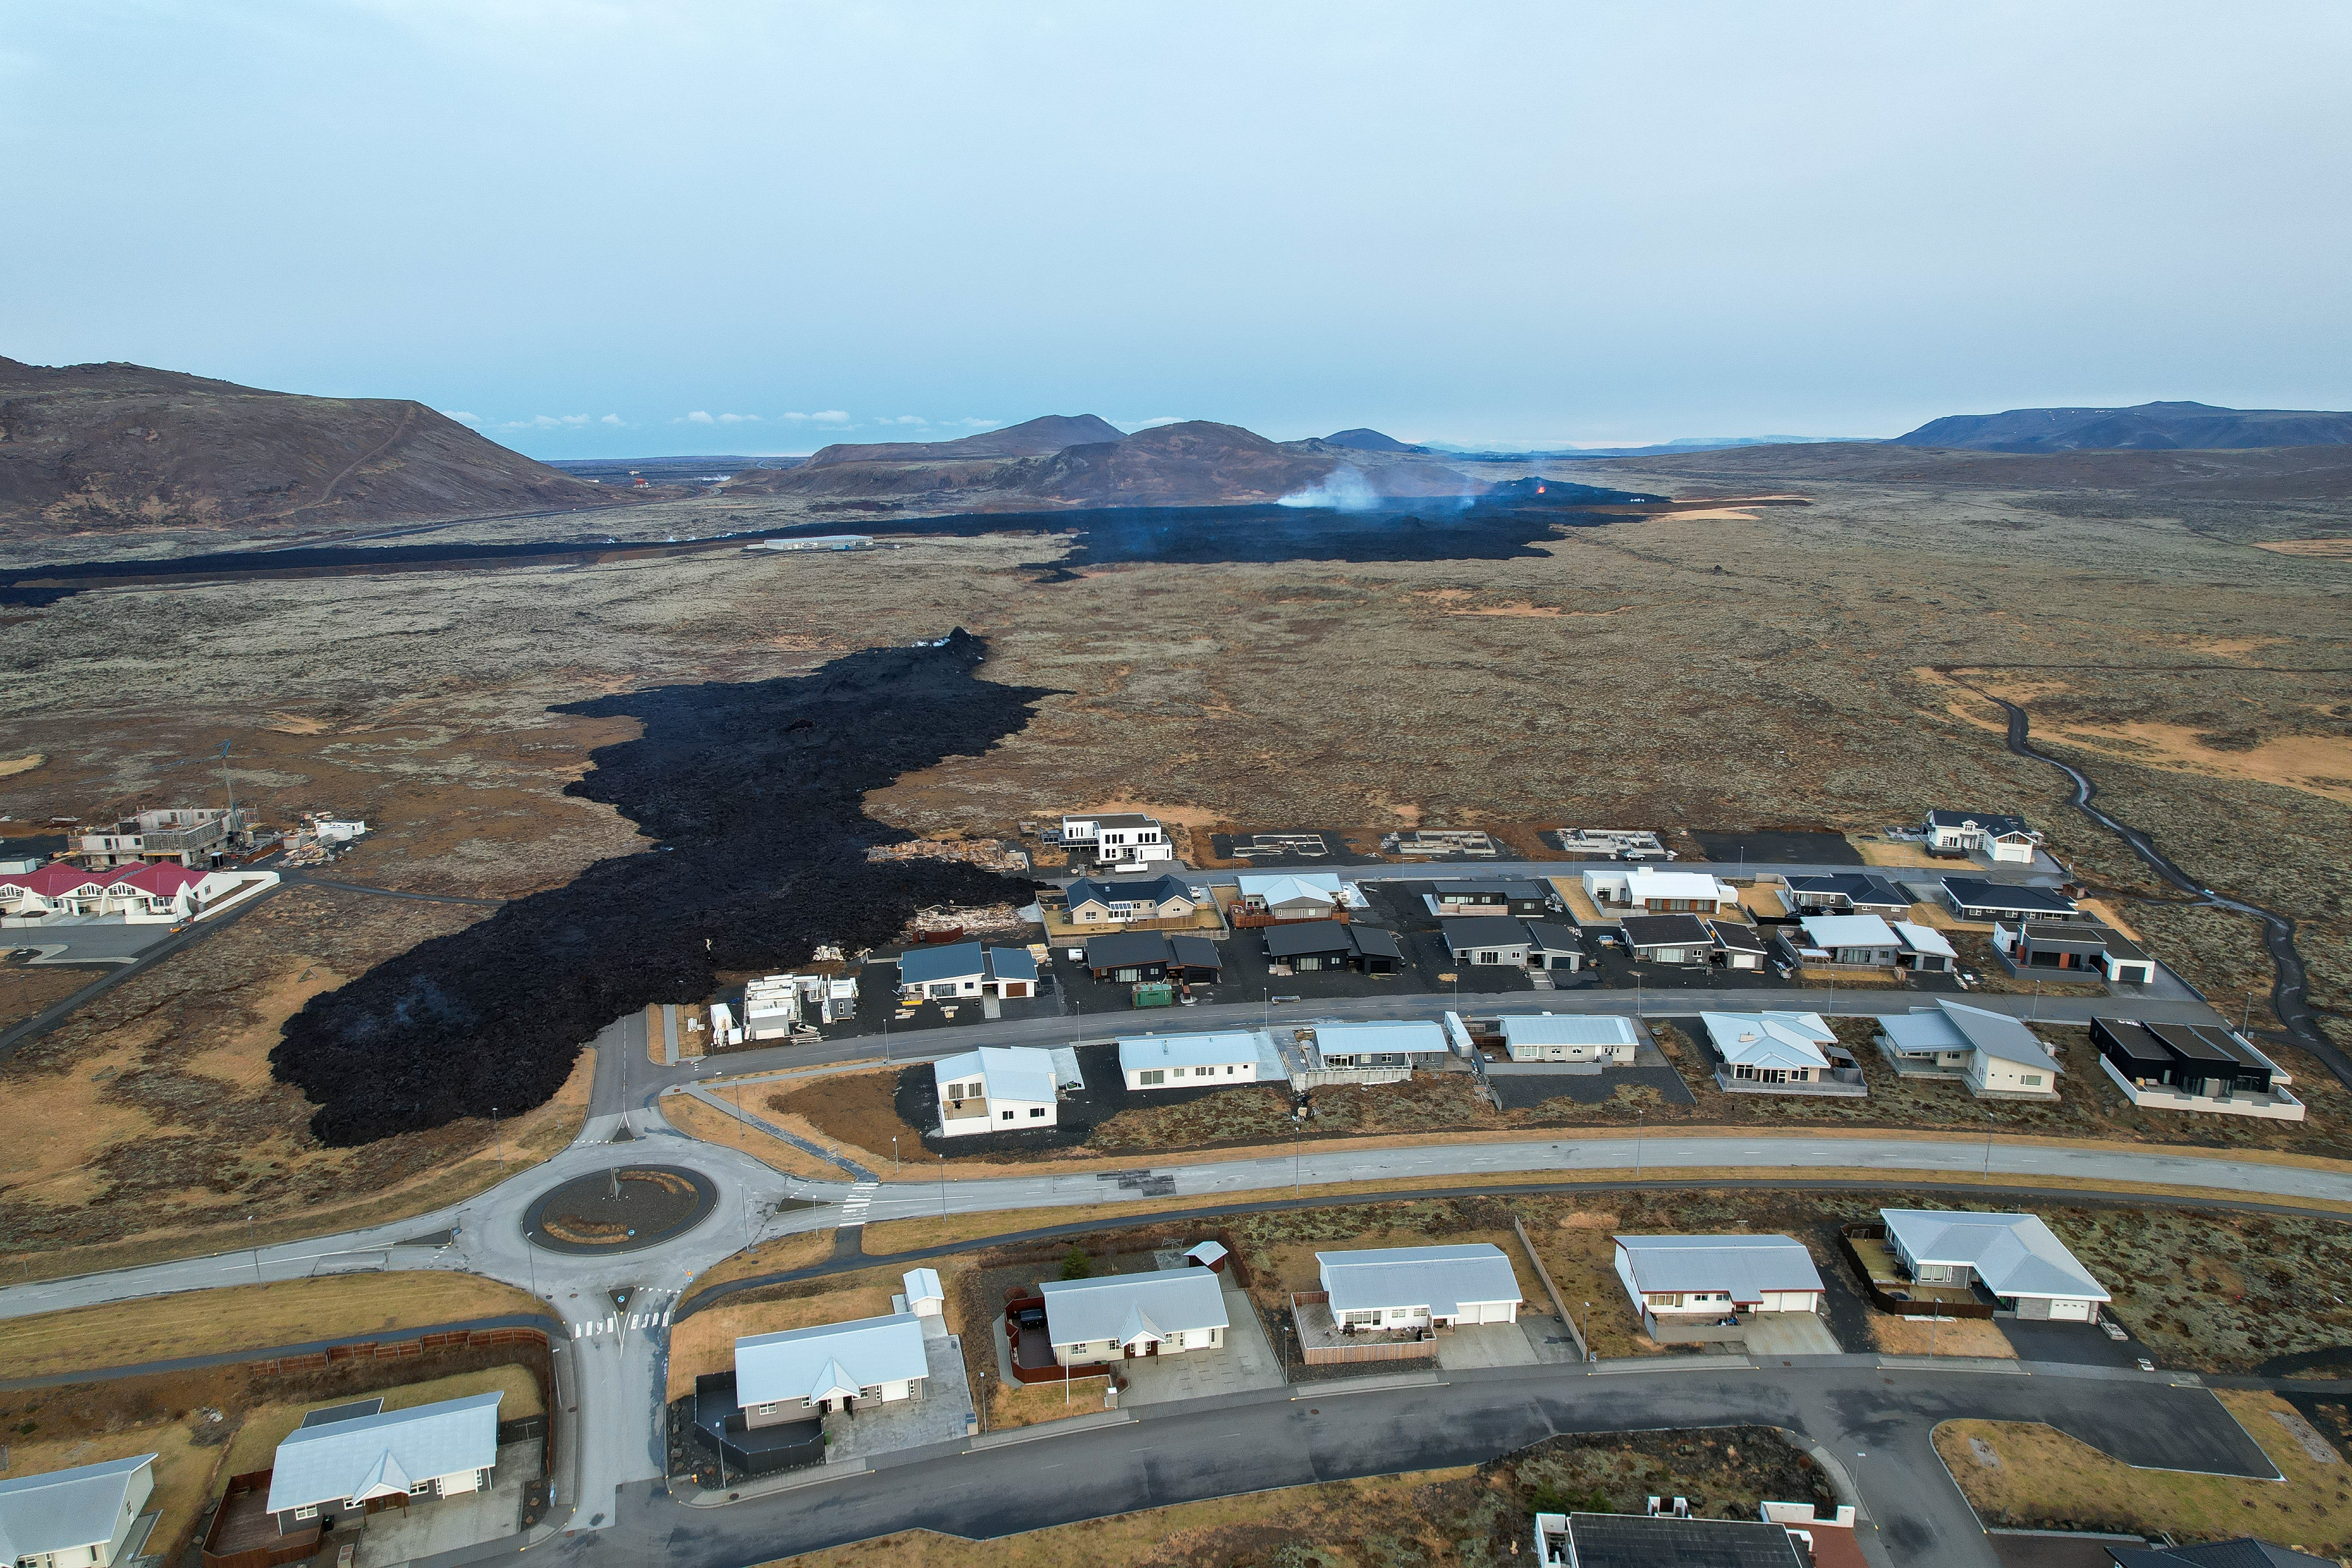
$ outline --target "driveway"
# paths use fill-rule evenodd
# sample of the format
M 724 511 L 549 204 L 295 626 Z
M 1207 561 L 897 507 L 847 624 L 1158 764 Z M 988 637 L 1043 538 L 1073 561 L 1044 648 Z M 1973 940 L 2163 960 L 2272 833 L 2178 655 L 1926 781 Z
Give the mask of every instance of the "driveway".
M 1263 1321 L 1244 1293 L 1229 1279 L 1223 1281 L 1223 1295 L 1229 1321 L 1223 1350 L 1137 1359 L 1123 1363 L 1130 1386 L 1119 1396 L 1122 1409 L 1202 1397 L 1227 1396 L 1283 1387 L 1284 1371 L 1265 1335 Z

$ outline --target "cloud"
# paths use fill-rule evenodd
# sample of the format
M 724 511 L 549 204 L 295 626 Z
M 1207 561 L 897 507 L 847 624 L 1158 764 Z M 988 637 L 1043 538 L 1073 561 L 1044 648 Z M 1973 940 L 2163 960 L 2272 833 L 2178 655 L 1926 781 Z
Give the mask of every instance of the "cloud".
M 685 422 L 704 425 L 733 425 L 760 421 L 761 416 L 731 413 L 724 413 L 714 416 L 707 411 L 698 410 L 689 413 L 675 422 Z
M 1004 421 L 993 418 L 967 417 L 962 419 L 946 422 L 951 425 L 979 429 L 993 427 L 1002 425 Z
M 908 415 L 893 417 L 884 416 L 877 422 L 885 425 L 917 426 L 927 426 L 929 422 L 921 416 Z
M 593 419 L 593 416 L 584 413 L 562 416 L 537 415 L 527 420 L 509 421 L 499 424 L 497 427 L 507 430 L 544 430 L 572 428 L 586 426 Z
M 846 412 L 839 410 L 827 410 L 814 413 L 789 412 L 778 416 L 785 422 L 804 422 L 835 426 L 846 426 L 850 421 L 850 416 Z
M 601 423 L 609 426 L 621 426 L 625 422 L 615 414 L 608 414 L 602 417 Z
M 1136 421 L 1125 421 L 1116 422 L 1130 432 L 1183 422 L 1185 416 L 1160 416 Z
M 484 425 L 488 423 L 479 416 L 470 413 L 460 411 L 445 411 L 446 416 L 458 422 L 472 425 Z

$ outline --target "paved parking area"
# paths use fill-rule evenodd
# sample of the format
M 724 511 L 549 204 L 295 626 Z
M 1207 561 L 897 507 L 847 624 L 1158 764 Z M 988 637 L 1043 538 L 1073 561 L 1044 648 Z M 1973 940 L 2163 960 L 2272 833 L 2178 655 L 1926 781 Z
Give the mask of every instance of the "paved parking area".
M 927 1373 L 922 1398 L 886 1403 L 861 1403 L 854 1412 L 826 1414 L 824 1427 L 832 1439 L 826 1462 L 839 1463 L 963 1437 L 978 1425 L 959 1341 L 946 1332 L 940 1319 L 925 1318 Z
M 1823 1317 L 1805 1312 L 1759 1313 L 1750 1318 L 1741 1337 L 1749 1356 L 1784 1356 L 1841 1353 L 1842 1348 Z
M 352 1532 L 338 1527 L 334 1539 L 357 1535 L 356 1568 L 387 1568 L 505 1539 L 519 1531 L 526 1486 L 541 1477 L 543 1448 L 537 1439 L 500 1446 L 490 1489 L 468 1496 L 417 1500 L 404 1508 L 385 1510 L 367 1516 L 364 1528 Z
M 1442 1331 L 1436 1336 L 1438 1366 L 1444 1371 L 1537 1364 L 1544 1359 L 1528 1331 L 1532 1322 L 1524 1317 L 1517 1322 L 1457 1328 L 1449 1334 Z M 1547 1318 L 1535 1321 L 1542 1325 L 1553 1325 L 1554 1320 Z
M 1223 1350 L 1216 1352 L 1186 1352 L 1179 1355 L 1130 1360 L 1123 1365 L 1130 1384 L 1121 1396 L 1121 1407 L 1237 1394 L 1284 1385 L 1283 1367 L 1268 1342 L 1261 1319 L 1243 1291 L 1228 1279 L 1223 1289 L 1229 1322 Z

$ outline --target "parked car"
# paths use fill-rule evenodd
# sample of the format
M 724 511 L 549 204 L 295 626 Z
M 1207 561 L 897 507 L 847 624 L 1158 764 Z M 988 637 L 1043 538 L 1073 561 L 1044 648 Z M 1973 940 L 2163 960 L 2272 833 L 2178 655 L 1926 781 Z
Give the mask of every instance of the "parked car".
M 2137 1364 L 2142 1372 L 2152 1373 L 2157 1370 L 2156 1365 L 2150 1358 L 2143 1356 L 2137 1359 Z

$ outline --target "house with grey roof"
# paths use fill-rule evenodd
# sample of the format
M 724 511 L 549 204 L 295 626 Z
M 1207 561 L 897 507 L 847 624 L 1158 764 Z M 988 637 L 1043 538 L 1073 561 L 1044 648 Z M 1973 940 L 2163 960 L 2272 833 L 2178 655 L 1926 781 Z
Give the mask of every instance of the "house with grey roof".
M 1315 1255 L 1332 1321 L 1344 1329 L 1392 1330 L 1515 1322 L 1522 1297 L 1509 1258 L 1492 1244 L 1476 1244 L 1321 1252 Z
M 422 1499 L 468 1495 L 488 1488 L 497 1460 L 498 1408 L 503 1394 L 494 1392 L 393 1411 L 382 1411 L 380 1399 L 312 1412 L 275 1450 L 267 1507 L 284 1532 L 298 1533 L 314 1521 L 329 1524 L 366 1513 L 369 1503 L 397 1497 L 411 1504 Z
M 1264 1032 L 1223 1031 L 1123 1037 L 1117 1040 L 1120 1069 L 1129 1091 L 1228 1087 L 1259 1081 L 1261 1064 L 1276 1054 Z
M 977 941 L 908 949 L 898 961 L 901 1002 L 950 1001 L 968 996 L 1028 997 L 1034 995 L 1038 976 L 1037 963 L 1025 948 L 988 947 Z
M 1800 914 L 1874 914 L 1889 921 L 1907 913 L 1912 900 L 1885 878 L 1864 873 L 1840 873 L 1822 875 L 1789 875 L 1783 878 L 1782 900 L 1788 908 Z
M 1103 880 L 1081 878 L 1069 882 L 1062 891 L 1072 925 L 1107 925 L 1146 921 L 1190 921 L 1204 900 L 1188 883 L 1172 875 L 1163 874 L 1147 880 Z
M 1213 1268 L 1187 1267 L 1146 1273 L 1040 1282 L 1047 1336 L 1056 1362 L 1064 1366 L 1222 1349 L 1230 1322 L 1219 1272 Z
M 943 1137 L 1046 1129 L 1057 1125 L 1059 1095 L 1085 1087 L 1073 1047 L 982 1047 L 937 1060 L 932 1066 Z
M 2015 922 L 2027 920 L 2063 921 L 2078 918 L 2080 911 L 2076 901 L 2052 889 L 1998 882 L 1978 878 L 1946 877 L 1940 882 L 1943 901 L 1958 919 L 1973 922 Z
M 2052 1050 L 2021 1022 L 2006 1015 L 1937 997 L 1933 1006 L 1881 1016 L 1876 1041 L 1881 1053 L 1902 1077 L 1958 1079 L 1978 1098 L 2055 1100 L 2061 1068 Z
M 1826 1289 L 1805 1245 L 1783 1235 L 1615 1236 L 1614 1267 L 1647 1333 L 1656 1338 L 1660 1327 L 1692 1321 L 1714 1322 L 1743 1313 L 1814 1313 L 1820 1311 Z
M 38 1568 L 110 1568 L 119 1561 L 127 1561 L 142 1542 L 131 1539 L 153 1488 L 154 1453 L 131 1458 L 0 1479 L 0 1563 L 32 1564 Z
M 852 1412 L 859 1401 L 878 1404 L 922 1398 L 929 1368 L 921 1317 L 908 1312 L 736 1339 L 734 1348 L 737 1396 L 749 1428 L 806 1419 L 831 1411 Z
M 1507 1055 L 1513 1063 L 1553 1062 L 1633 1065 L 1639 1044 L 1648 1038 L 1646 1029 L 1627 1015 L 1503 1015 L 1496 1022 Z
M 1881 1209 L 1888 1245 L 1901 1266 L 1919 1285 L 1981 1289 L 2022 1319 L 2091 1321 L 2111 1296 L 2037 1215 L 2028 1214 Z

